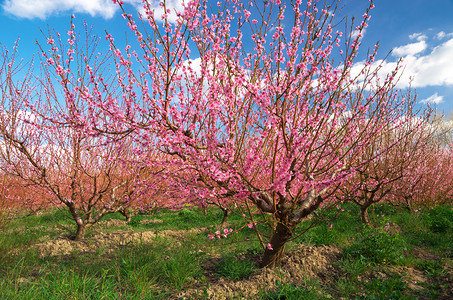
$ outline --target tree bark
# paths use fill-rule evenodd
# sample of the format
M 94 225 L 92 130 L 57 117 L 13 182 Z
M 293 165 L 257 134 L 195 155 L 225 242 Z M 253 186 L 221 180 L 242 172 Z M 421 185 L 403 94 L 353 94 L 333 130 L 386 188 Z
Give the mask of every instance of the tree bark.
M 405 208 L 409 213 L 413 213 L 412 205 L 411 204 L 411 197 L 406 197 L 404 198 L 405 202 Z
M 200 206 L 200 207 L 205 217 L 206 215 L 207 217 L 207 204 L 206 206 L 204 205 Z
M 74 241 L 79 241 L 85 238 L 86 228 L 87 230 L 86 224 L 77 224 L 77 231 L 75 237 L 74 236 Z
M 274 267 L 279 263 L 287 241 L 291 238 L 292 234 L 292 229 L 285 225 L 280 223 L 278 223 L 271 239 L 270 244 L 272 249 L 266 248 L 263 255 L 261 263 L 261 267 Z
M 230 214 L 230 211 L 227 209 L 222 209 L 223 211 L 223 217 L 221 223 L 221 225 L 224 225 L 227 221 L 228 218 Z
M 368 209 L 371 205 L 372 204 L 366 204 L 361 206 L 360 207 L 360 211 L 362 223 L 363 223 L 368 226 L 372 225 L 369 218 Z
M 125 221 L 128 222 L 132 221 L 131 220 L 131 214 L 126 210 L 120 210 L 119 212 L 125 217 Z

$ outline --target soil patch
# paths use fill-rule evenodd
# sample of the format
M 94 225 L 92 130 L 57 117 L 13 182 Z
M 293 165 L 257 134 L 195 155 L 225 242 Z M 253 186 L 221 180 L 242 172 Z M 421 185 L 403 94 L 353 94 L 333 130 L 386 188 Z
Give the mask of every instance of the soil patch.
M 112 253 L 116 248 L 127 245 L 131 243 L 151 243 L 156 236 L 165 236 L 173 238 L 177 240 L 184 240 L 185 235 L 189 233 L 200 233 L 204 229 L 196 228 L 189 230 L 167 230 L 159 232 L 153 231 L 133 232 L 135 231 L 118 231 L 105 233 L 101 232 L 97 232 L 90 238 L 80 241 L 73 241 L 67 237 L 61 236 L 53 240 L 48 241 L 35 244 L 32 247 L 38 250 L 38 257 L 53 256 L 68 255 L 74 252 L 83 253 L 93 253 L 97 250 L 101 250 L 105 253 Z M 113 221 L 114 220 L 110 220 L 106 222 Z
M 422 271 L 408 266 L 389 266 L 389 270 L 394 273 L 401 274 L 404 279 L 404 280 L 410 289 L 415 291 L 419 290 L 423 290 L 423 287 L 420 285 L 429 281 L 429 279 L 427 275 Z
M 420 247 L 414 247 L 412 251 L 411 252 L 414 257 L 418 259 L 425 260 L 434 260 L 432 261 L 441 260 L 439 259 L 441 258 L 436 255 L 427 251 Z
M 236 299 L 237 297 L 254 299 L 263 289 L 269 290 L 275 287 L 276 282 L 285 283 L 293 282 L 296 284 L 311 278 L 327 279 L 336 273 L 332 263 L 340 259 L 341 255 L 341 250 L 334 246 L 315 246 L 299 245 L 296 249 L 282 256 L 281 267 L 272 269 L 266 268 L 256 270 L 249 278 L 236 282 L 223 278 L 213 277 L 209 265 L 207 268 L 210 274 L 206 274 L 209 286 L 205 292 L 210 299 Z M 177 298 L 188 299 L 197 296 L 197 290 L 191 289 L 177 295 Z M 210 261 L 210 265 L 215 264 Z
M 148 243 L 157 235 L 153 232 L 115 231 L 117 232 L 103 233 L 96 233 L 93 237 L 80 241 L 74 241 L 66 237 L 58 237 L 57 239 L 36 244 L 32 247 L 37 248 L 39 257 L 52 256 L 68 255 L 74 252 L 83 253 L 92 253 L 99 249 L 101 249 L 108 253 L 112 252 L 116 248 L 132 243 L 137 243 L 141 242 Z

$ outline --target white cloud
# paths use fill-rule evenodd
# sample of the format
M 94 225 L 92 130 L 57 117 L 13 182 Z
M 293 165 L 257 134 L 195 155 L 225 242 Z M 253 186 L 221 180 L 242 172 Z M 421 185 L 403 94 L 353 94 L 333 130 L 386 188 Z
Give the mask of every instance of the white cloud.
M 440 31 L 436 36 L 437 39 L 439 40 L 444 39 L 444 38 L 453 36 L 453 33 L 445 33 L 444 31 Z
M 17 17 L 30 19 L 37 18 L 44 19 L 48 16 L 65 12 L 72 13 L 86 13 L 92 16 L 100 16 L 106 19 L 111 19 L 119 9 L 118 5 L 114 4 L 112 0 L 5 0 L 3 4 L 1 5 L 4 11 Z M 168 21 L 175 22 L 177 18 L 176 12 L 183 12 L 183 0 L 166 0 L 166 8 L 170 10 Z M 160 21 L 162 16 L 165 12 L 160 5 L 161 0 L 149 0 L 150 8 L 155 11 L 156 20 Z M 125 0 L 123 1 L 135 7 L 139 12 L 144 13 L 143 2 L 140 0 Z
M 192 74 L 197 77 L 202 75 L 201 74 L 202 66 L 202 62 L 200 57 L 199 57 L 195 59 L 191 59 L 184 61 L 184 62 L 181 69 L 177 70 L 180 75 L 183 75 L 185 71 L 186 72 L 189 72 L 187 73 Z
M 419 53 L 424 51 L 427 47 L 427 43 L 423 40 L 421 40 L 421 41 L 394 48 L 392 51 L 392 55 L 399 57 L 403 57 L 409 55 L 415 55 Z
M 431 96 L 425 99 L 421 100 L 421 103 L 429 103 L 438 104 L 443 102 L 443 96 L 439 96 L 438 93 L 436 93 Z
M 31 19 L 36 18 L 44 19 L 50 15 L 68 11 L 71 13 L 87 13 L 93 16 L 100 16 L 107 19 L 113 17 L 114 13 L 118 10 L 118 6 L 114 4 L 111 0 L 6 0 L 2 5 L 2 7 L 6 12 L 18 17 Z
M 418 41 L 423 41 L 427 39 L 427 36 L 421 33 L 416 33 L 409 35 L 409 37 L 411 40 L 416 39 Z
M 119 9 L 118 5 L 114 4 L 112 0 L 5 0 L 2 7 L 6 12 L 20 18 L 25 18 L 30 19 L 37 18 L 44 19 L 50 15 L 57 14 L 64 12 L 73 13 L 86 13 L 92 16 L 100 16 L 106 19 L 111 19 Z M 166 8 L 170 10 L 168 17 L 169 22 L 175 22 L 177 18 L 176 12 L 183 12 L 183 0 L 166 0 Z M 164 10 L 160 4 L 161 0 L 149 0 L 150 7 L 154 12 L 157 21 L 161 20 Z M 135 7 L 139 12 L 144 13 L 143 2 L 140 0 L 125 0 L 123 1 Z
M 453 54 L 453 39 L 451 39 L 437 46 L 427 55 L 416 57 L 408 55 L 405 59 L 405 75 L 403 75 L 403 81 L 400 83 L 408 87 L 410 75 L 414 78 L 413 85 L 415 87 L 422 87 L 440 85 L 453 85 L 453 62 L 452 58 Z
M 426 47 L 425 45 L 411 46 L 410 47 L 404 46 L 395 48 L 399 54 L 404 54 L 402 64 L 404 68 L 397 84 L 397 88 L 408 88 L 410 84 L 413 88 L 420 88 L 430 86 L 453 86 L 453 38 L 439 44 L 429 52 L 421 54 L 420 50 Z M 385 78 L 387 74 L 391 73 L 395 68 L 397 64 L 395 61 L 386 61 L 378 60 L 371 65 L 374 68 L 381 66 L 378 74 L 381 79 Z M 357 62 L 352 69 L 352 74 L 358 75 L 364 64 L 363 62 Z

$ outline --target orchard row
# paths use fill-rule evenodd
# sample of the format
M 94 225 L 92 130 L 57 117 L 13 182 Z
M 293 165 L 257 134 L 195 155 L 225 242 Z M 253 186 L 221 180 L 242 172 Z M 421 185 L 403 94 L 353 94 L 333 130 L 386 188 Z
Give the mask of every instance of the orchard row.
M 161 5 L 166 13 L 158 20 L 145 2 L 139 21 L 127 14 L 121 1 L 116 1 L 123 11 L 125 20 L 136 39 L 123 47 L 108 32 L 103 39 L 92 35 L 88 25 L 79 29 L 73 19 L 67 32 L 48 31 L 44 41 L 40 42 L 36 61 L 20 61 L 18 48 L 2 50 L 0 69 L 0 168 L 1 172 L 0 213 L 58 207 L 68 210 L 77 228 L 75 240 L 83 239 L 87 229 L 107 214 L 121 212 L 128 220 L 136 213 L 165 207 L 177 209 L 185 205 L 216 206 L 224 212 L 224 221 L 233 210 L 244 216 L 244 225 L 254 228 L 264 250 L 262 266 L 273 265 L 278 262 L 285 245 L 299 223 L 326 208 L 352 202 L 360 206 L 363 223 L 370 223 L 367 210 L 374 203 L 386 201 L 410 210 L 421 205 L 433 206 L 450 202 L 453 197 L 453 161 L 451 129 L 428 108 L 418 108 L 415 92 L 395 89 L 401 67 L 400 62 L 391 74 L 383 74 L 377 55 L 377 46 L 365 55 L 360 50 L 362 33 L 368 25 L 373 2 L 358 23 L 334 19 L 337 8 L 317 1 L 283 3 L 279 0 L 242 2 L 233 0 L 212 3 L 200 0 L 187 2 L 182 12 L 167 10 L 165 0 Z M 258 221 L 269 224 L 270 236 L 261 233 L 256 225 Z M 366 57 L 360 64 L 357 57 Z

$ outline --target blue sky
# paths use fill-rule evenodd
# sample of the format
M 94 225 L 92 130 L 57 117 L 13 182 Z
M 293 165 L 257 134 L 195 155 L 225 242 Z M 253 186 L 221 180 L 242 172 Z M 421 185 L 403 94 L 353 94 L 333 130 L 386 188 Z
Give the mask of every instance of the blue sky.
M 371 19 L 362 41 L 364 48 L 373 47 L 375 42 L 380 41 L 379 58 L 384 58 L 391 50 L 392 53 L 384 64 L 384 68 L 390 70 L 399 57 L 404 57 L 406 65 L 404 74 L 399 83 L 399 88 L 407 88 L 410 78 L 413 78 L 413 86 L 417 91 L 420 104 L 428 102 L 435 103 L 438 110 L 448 115 L 453 112 L 453 0 L 375 0 L 375 8 L 371 13 Z M 75 15 L 77 21 L 85 20 L 89 25 L 93 25 L 95 33 L 104 36 L 105 28 L 118 40 L 124 39 L 125 33 L 131 36 L 118 8 L 109 0 L 0 0 L 0 44 L 11 49 L 16 39 L 20 38 L 19 47 L 20 57 L 28 58 L 37 51 L 35 39 L 45 44 L 45 40 L 39 28 L 46 31 L 48 26 L 64 33 L 68 29 L 71 14 Z M 359 20 L 368 4 L 368 0 L 339 0 L 342 7 L 341 15 L 356 16 Z M 142 0 L 125 0 L 130 11 L 138 9 Z M 169 0 L 169 5 L 178 9 L 182 0 Z M 158 9 L 158 1 L 151 0 L 151 4 Z

